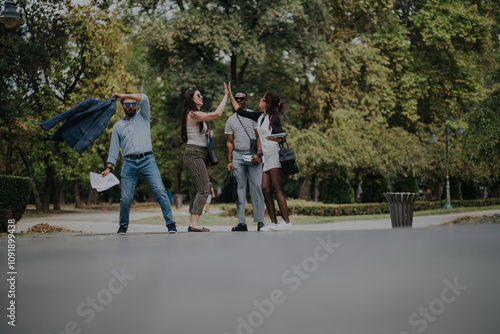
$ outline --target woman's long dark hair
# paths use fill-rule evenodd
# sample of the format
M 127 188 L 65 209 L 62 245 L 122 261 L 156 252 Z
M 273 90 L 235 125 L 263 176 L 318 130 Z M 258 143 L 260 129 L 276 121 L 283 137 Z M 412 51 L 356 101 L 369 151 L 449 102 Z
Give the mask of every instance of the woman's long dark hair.
M 182 120 L 181 129 L 181 142 L 185 143 L 188 141 L 187 134 L 187 117 L 189 112 L 199 110 L 197 105 L 193 102 L 193 97 L 197 89 L 191 89 L 185 93 L 183 108 Z M 199 126 L 200 132 L 201 134 L 203 132 L 204 122 L 199 122 Z
M 266 108 L 266 114 L 279 116 L 281 112 L 285 109 L 285 103 L 281 102 L 279 96 L 276 92 L 272 91 L 267 91 L 264 95 L 266 103 L 270 105 Z

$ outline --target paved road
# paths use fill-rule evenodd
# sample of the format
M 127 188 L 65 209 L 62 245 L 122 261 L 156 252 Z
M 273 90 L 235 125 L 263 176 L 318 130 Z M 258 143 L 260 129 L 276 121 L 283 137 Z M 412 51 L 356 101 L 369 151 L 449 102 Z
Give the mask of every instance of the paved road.
M 29 227 L 41 223 L 48 223 L 55 226 L 63 226 L 69 229 L 91 233 L 116 233 L 118 227 L 119 211 L 93 210 L 75 210 L 70 213 L 56 214 L 42 218 L 38 218 L 22 219 L 17 226 L 17 231 L 24 231 Z M 377 220 L 366 220 L 341 222 L 311 225 L 294 225 L 294 230 L 322 231 L 345 230 L 368 230 L 391 229 L 391 224 L 390 219 L 381 219 Z M 500 210 L 492 210 L 488 211 L 483 211 L 444 215 L 419 217 L 414 217 L 413 226 L 417 228 L 425 227 L 449 222 L 458 217 L 465 216 L 476 216 L 500 214 Z M 132 222 L 129 228 L 129 233 L 157 233 L 166 232 L 165 226 L 158 225 L 136 224 Z M 132 211 L 130 217 L 131 221 L 145 218 L 156 217 L 162 217 L 160 208 L 146 211 Z M 174 214 L 177 220 L 189 221 L 189 212 L 175 209 Z M 211 231 L 230 231 L 232 226 L 210 226 Z M 250 230 L 256 230 L 256 225 L 250 225 Z M 179 231 L 187 229 L 185 227 L 179 227 Z M 219 213 L 213 209 L 212 214 Z M 200 221 L 203 222 L 203 216 Z
M 498 283 L 500 275 L 500 224 L 471 226 L 453 226 L 392 230 L 332 231 L 297 231 L 274 233 L 202 233 L 111 235 L 62 235 L 23 237 L 16 240 L 16 272 L 15 282 L 16 328 L 7 324 L 8 290 L 13 288 L 4 277 L 0 282 L 1 302 L 0 333 L 45 334 L 73 333 L 106 334 L 127 333 L 218 334 L 249 333 L 282 334 L 362 334 L 465 333 L 497 334 L 499 330 L 500 289 Z M 7 238 L 0 239 L 2 270 L 6 278 Z

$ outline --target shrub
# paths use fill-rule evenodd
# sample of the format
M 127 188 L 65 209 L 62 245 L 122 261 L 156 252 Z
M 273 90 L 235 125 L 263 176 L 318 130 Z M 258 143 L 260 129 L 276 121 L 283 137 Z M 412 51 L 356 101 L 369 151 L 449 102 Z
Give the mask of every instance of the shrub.
M 477 186 L 473 182 L 469 181 L 470 182 L 462 182 L 461 187 L 461 192 L 464 200 L 474 200 L 479 198 L 479 190 Z
M 375 173 L 369 173 L 363 178 L 362 182 L 362 186 L 361 203 L 377 203 L 386 202 L 386 198 L 383 194 L 390 191 L 390 180 L 382 175 Z
M 394 180 L 393 187 L 393 192 L 402 192 L 419 193 L 417 178 L 413 177 L 407 177 L 409 178 L 402 177 L 398 177 Z
M 32 188 L 30 178 L 26 177 L 6 176 L 0 176 L 0 232 L 5 232 L 7 228 L 6 210 L 12 210 L 12 217 L 16 222 L 20 220 L 25 210 L 28 203 Z
M 335 176 L 327 180 L 326 185 L 325 203 L 351 204 L 354 203 L 354 190 L 350 183 L 347 173 L 344 169 L 338 176 Z

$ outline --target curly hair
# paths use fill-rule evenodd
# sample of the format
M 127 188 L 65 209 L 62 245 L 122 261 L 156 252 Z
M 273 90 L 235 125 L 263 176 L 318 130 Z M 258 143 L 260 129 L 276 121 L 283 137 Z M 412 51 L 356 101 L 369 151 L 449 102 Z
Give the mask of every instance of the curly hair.
M 269 105 L 266 110 L 266 114 L 279 116 L 281 113 L 285 108 L 285 103 L 281 102 L 279 95 L 276 92 L 272 91 L 268 91 L 264 94 L 265 100 L 265 102 Z

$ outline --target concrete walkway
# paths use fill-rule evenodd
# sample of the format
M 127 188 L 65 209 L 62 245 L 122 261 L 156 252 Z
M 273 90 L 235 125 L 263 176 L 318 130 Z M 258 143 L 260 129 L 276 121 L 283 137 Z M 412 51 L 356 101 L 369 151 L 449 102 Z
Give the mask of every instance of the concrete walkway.
M 119 211 L 70 209 L 70 212 L 64 213 L 51 214 L 46 217 L 21 219 L 17 225 L 17 231 L 24 231 L 31 226 L 42 223 L 47 223 L 54 226 L 61 226 L 76 231 L 81 231 L 86 233 L 103 234 L 116 233 L 118 227 Z M 386 219 L 368 220 L 362 220 L 305 225 L 294 225 L 293 230 L 298 231 L 323 231 L 346 230 L 376 230 L 391 229 L 391 222 L 389 218 Z M 134 223 L 134 221 L 146 218 L 158 217 L 162 217 L 161 209 L 149 209 L 142 211 L 131 211 L 130 216 L 130 220 L 129 233 L 167 233 L 166 227 L 161 225 L 151 225 Z M 482 211 L 418 217 L 414 217 L 413 222 L 413 227 L 419 228 L 446 223 L 463 216 L 478 216 L 500 214 L 500 210 L 489 210 Z M 174 210 L 174 215 L 177 221 L 185 223 L 189 222 L 189 214 L 186 208 L 179 210 Z M 217 232 L 230 231 L 232 226 L 209 226 L 210 230 Z M 256 225 L 252 223 L 249 227 L 251 231 L 256 231 Z M 188 228 L 184 226 L 179 226 L 178 231 L 184 231 Z M 215 207 L 210 214 L 220 214 Z M 203 216 L 201 220 L 201 225 L 203 225 Z

